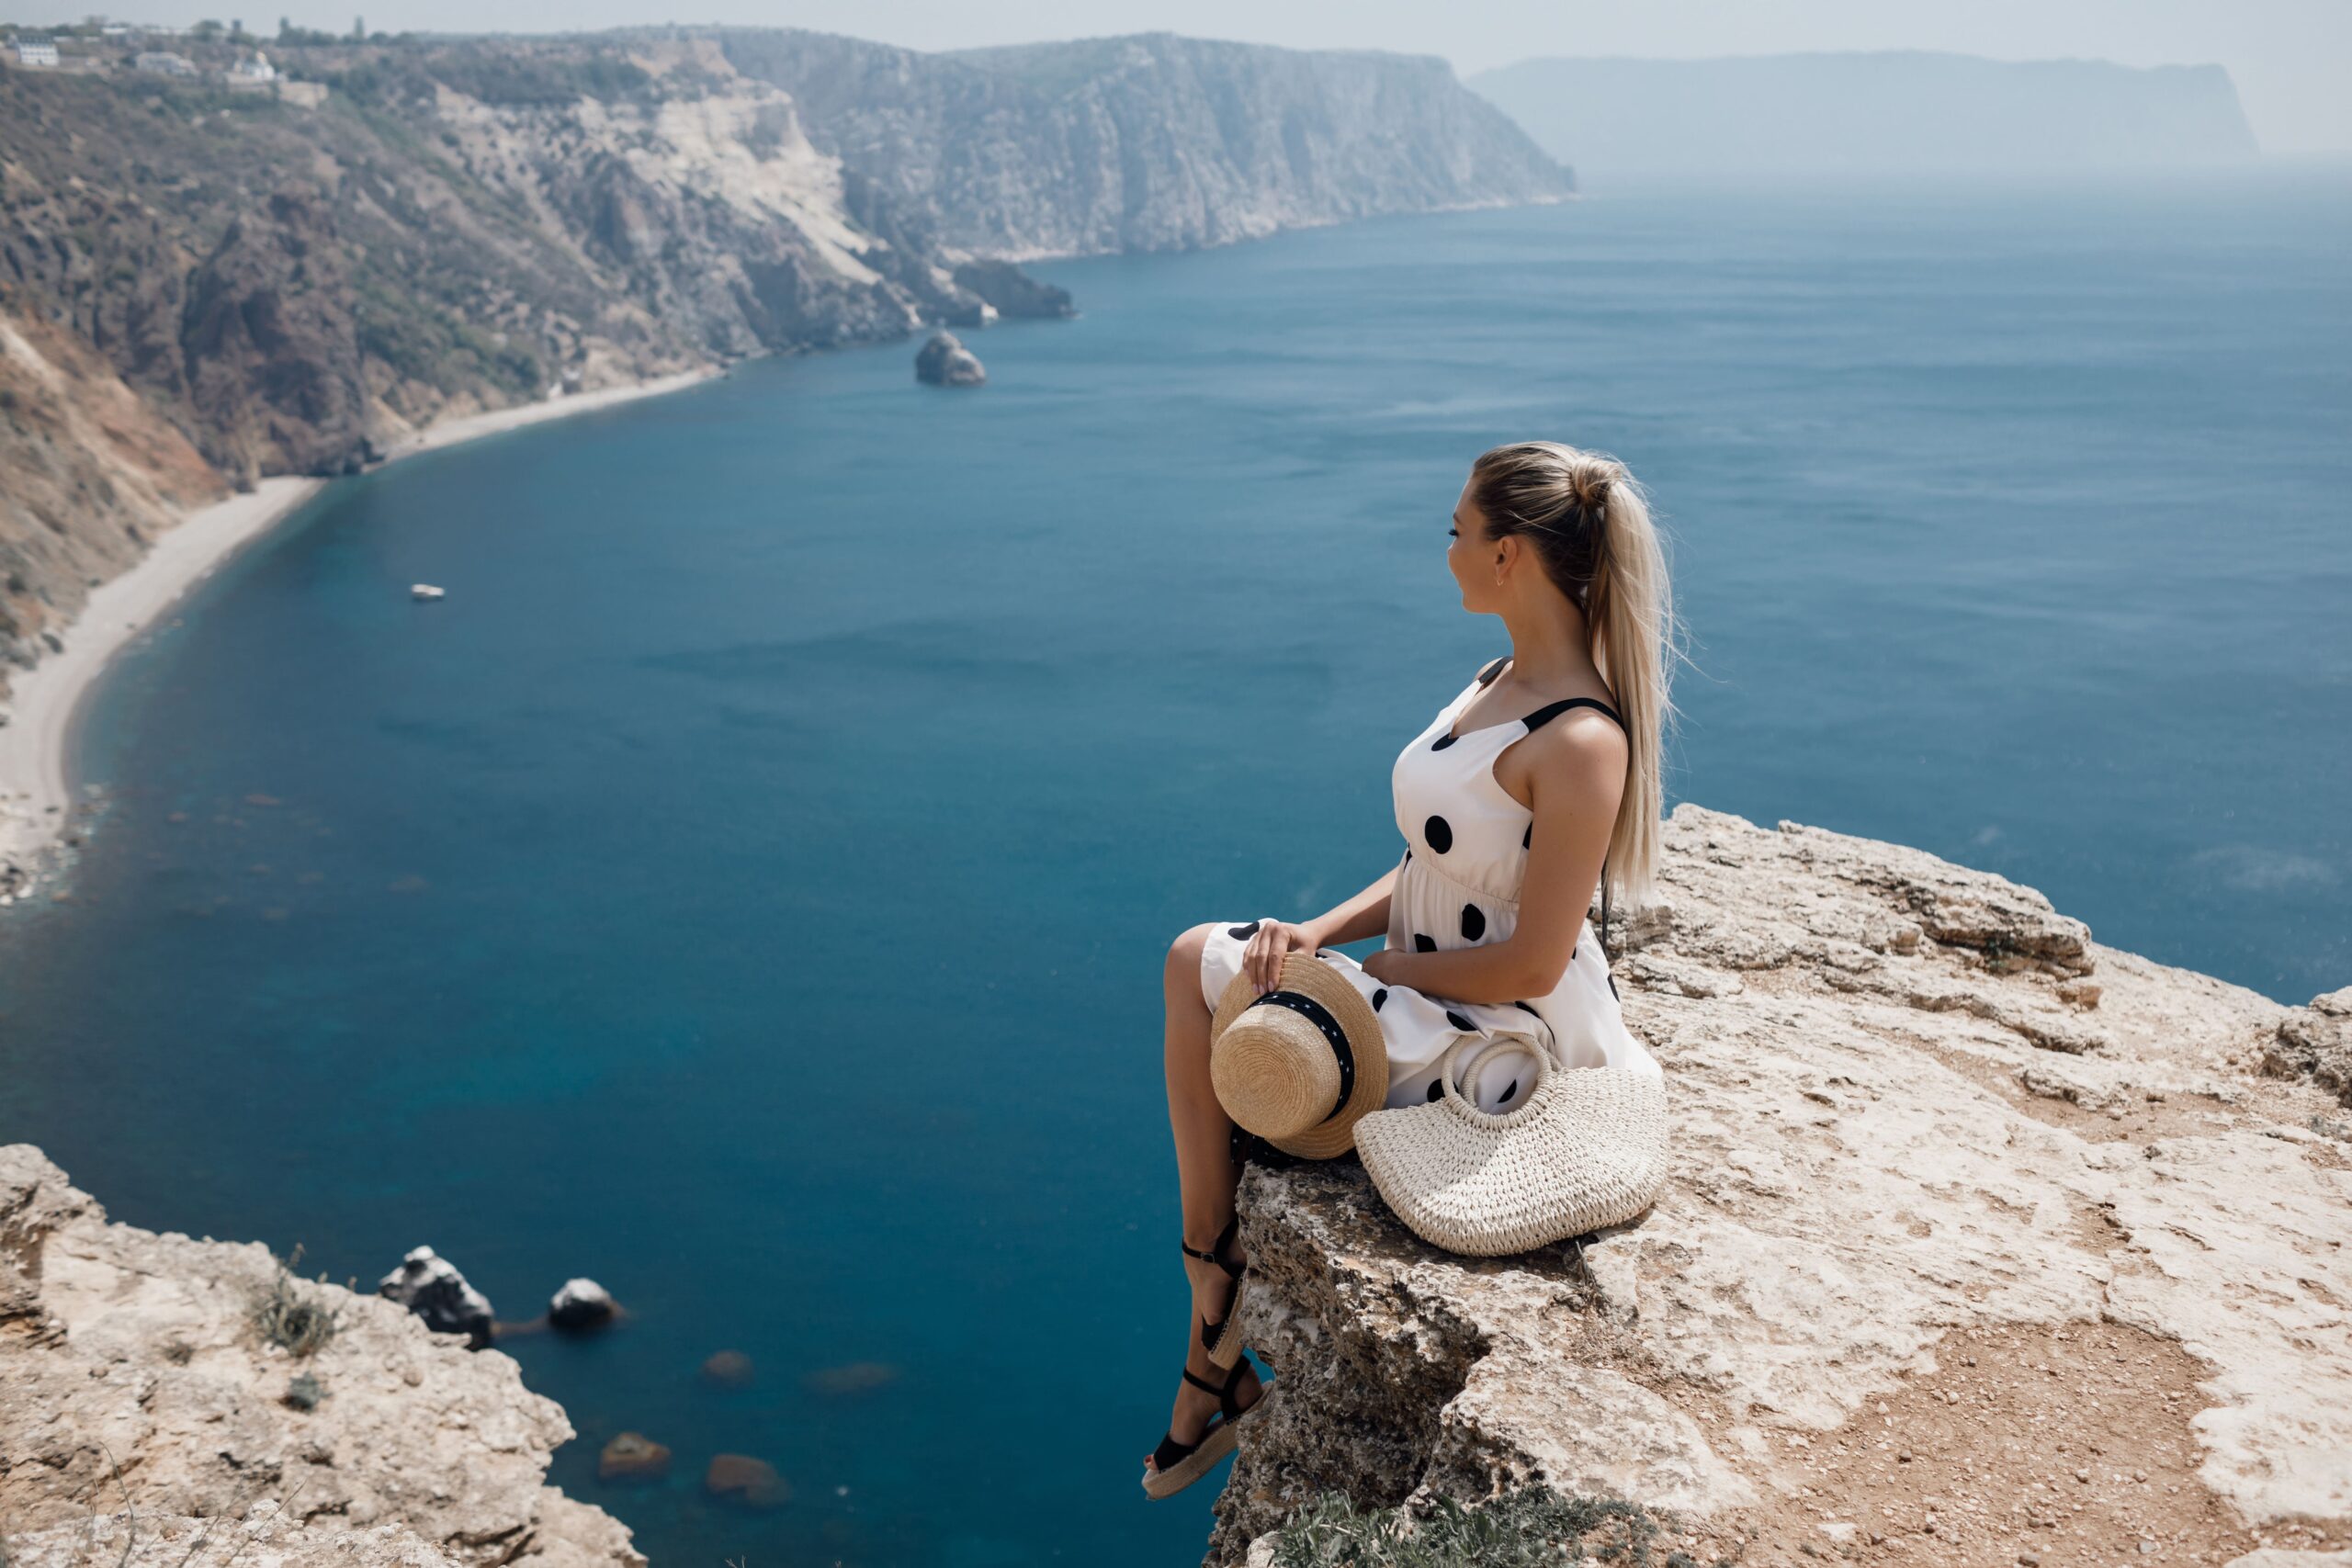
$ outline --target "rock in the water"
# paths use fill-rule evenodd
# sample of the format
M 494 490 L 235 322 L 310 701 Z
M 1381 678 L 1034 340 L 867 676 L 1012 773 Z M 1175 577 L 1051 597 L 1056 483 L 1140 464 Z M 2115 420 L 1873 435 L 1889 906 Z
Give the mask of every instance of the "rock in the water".
M 803 1377 L 803 1384 L 809 1392 L 831 1396 L 854 1395 L 871 1392 L 896 1382 L 899 1370 L 891 1363 L 865 1360 L 812 1371 Z
M 599 1454 L 598 1480 L 608 1483 L 657 1481 L 668 1473 L 672 1457 L 671 1449 L 634 1431 L 623 1431 L 609 1440 Z
M 927 384 L 952 387 L 970 387 L 984 384 L 987 376 L 981 363 L 953 333 L 943 331 L 935 333 L 917 355 L 916 374 L 918 380 Z
M 1934 1562 L 2110 1562 L 2162 1529 L 2165 1562 L 2230 1562 L 2272 1522 L 2352 1523 L 2351 1149 L 2320 1063 L 2346 1010 L 2341 992 L 2303 1010 L 2100 944 L 2034 891 L 1914 850 L 1784 823 L 1776 830 L 1685 803 L 1665 825 L 1658 916 L 1611 929 L 1627 1022 L 1664 1064 L 1672 1125 L 1670 1180 L 1647 1217 L 1576 1247 L 1498 1260 L 1455 1258 L 1419 1242 L 1390 1215 L 1353 1161 L 1250 1168 L 1238 1196 L 1254 1284 L 1241 1329 L 1279 1378 L 1269 1411 L 1241 1427 L 1210 1561 L 1238 1564 L 1315 1495 L 1337 1489 L 1368 1508 L 1444 1495 L 1479 1503 L 1529 1481 L 1679 1512 L 1713 1539 L 1701 1561 L 1754 1533 L 1747 1562 L 1804 1562 L 1829 1520 L 1909 1538 L 1935 1516 Z M 2259 1075 L 2272 1038 L 2308 1043 L 2288 1080 Z M 2099 1519 L 2147 1521 L 2106 1537 Z
M 467 1334 L 470 1348 L 481 1348 L 492 1342 L 493 1317 L 491 1304 L 447 1259 L 439 1257 L 428 1245 L 411 1250 L 400 1267 L 380 1280 L 377 1293 L 407 1307 L 436 1331 Z
M 551 1327 L 574 1331 L 598 1328 L 610 1323 L 618 1310 L 613 1297 L 595 1280 L 578 1277 L 568 1280 L 551 1299 L 548 1315 Z
M 706 1382 L 723 1387 L 744 1387 L 752 1381 L 753 1370 L 751 1359 L 743 1352 L 729 1349 L 715 1353 L 702 1364 L 702 1376 Z
M 577 1435 L 559 1404 L 526 1389 L 512 1357 L 469 1351 L 395 1303 L 321 1281 L 302 1288 L 334 1317 L 334 1332 L 307 1356 L 292 1358 L 256 1329 L 252 1312 L 281 1273 L 266 1248 L 116 1224 L 35 1147 L 0 1145 L 0 1554 L 17 1568 L 62 1568 L 130 1561 L 134 1568 L 216 1567 L 233 1557 L 242 1568 L 646 1568 L 623 1524 L 545 1483 L 551 1451 Z
M 711 1460 L 705 1477 L 705 1490 L 714 1496 L 729 1497 L 754 1508 L 771 1508 L 789 1500 L 790 1487 L 766 1461 L 749 1456 L 723 1452 Z
M 1069 291 L 1031 276 L 1017 266 L 1001 260 L 970 260 L 956 266 L 953 280 L 1006 318 L 1069 318 L 1076 313 Z

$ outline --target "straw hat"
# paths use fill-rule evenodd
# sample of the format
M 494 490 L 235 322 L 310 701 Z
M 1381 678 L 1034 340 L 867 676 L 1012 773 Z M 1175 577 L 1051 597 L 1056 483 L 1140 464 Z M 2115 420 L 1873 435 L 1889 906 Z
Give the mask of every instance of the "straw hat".
M 1210 1026 L 1211 1077 L 1219 1100 L 1233 1121 L 1290 1156 L 1327 1159 L 1351 1150 L 1356 1121 L 1384 1105 L 1388 1087 L 1388 1060 L 1378 1016 L 1347 977 L 1312 953 L 1295 951 L 1284 957 L 1278 988 L 1261 996 L 1246 972 L 1235 976 L 1220 995 Z

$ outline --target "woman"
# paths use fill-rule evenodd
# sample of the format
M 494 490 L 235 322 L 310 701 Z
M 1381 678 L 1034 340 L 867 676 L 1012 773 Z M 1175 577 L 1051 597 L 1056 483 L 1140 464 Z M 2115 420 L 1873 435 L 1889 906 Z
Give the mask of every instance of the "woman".
M 1439 1062 L 1463 1034 L 1494 1040 L 1460 1089 L 1484 1111 L 1509 1111 L 1535 1050 L 1566 1068 L 1610 1066 L 1657 1072 L 1657 1064 L 1624 1028 L 1604 953 L 1585 919 L 1594 896 L 1635 902 L 1648 894 L 1659 832 L 1661 730 L 1668 717 L 1672 614 L 1665 561 L 1640 487 L 1616 459 L 1549 441 L 1497 446 L 1476 459 L 1453 509 L 1447 560 L 1468 612 L 1501 616 L 1510 642 L 1399 754 L 1391 775 L 1396 814 L 1408 845 L 1398 863 L 1362 892 L 1310 920 L 1197 924 L 1172 943 L 1166 968 L 1166 1078 L 1182 1189 L 1182 1236 L 1191 1296 L 1188 1356 L 1165 1439 L 1145 1464 L 1145 1489 L 1156 1497 L 1181 1490 L 1233 1444 L 1232 1424 L 1261 1393 L 1249 1360 L 1215 1355 L 1244 1264 L 1233 1207 L 1242 1142 L 1211 1087 L 1208 1028 L 1216 997 L 1238 973 L 1261 993 L 1274 988 L 1285 955 L 1306 951 L 1345 973 L 1376 1008 L 1390 1061 L 1390 1107 L 1437 1098 Z M 1386 945 L 1362 964 L 1329 948 L 1385 932 Z

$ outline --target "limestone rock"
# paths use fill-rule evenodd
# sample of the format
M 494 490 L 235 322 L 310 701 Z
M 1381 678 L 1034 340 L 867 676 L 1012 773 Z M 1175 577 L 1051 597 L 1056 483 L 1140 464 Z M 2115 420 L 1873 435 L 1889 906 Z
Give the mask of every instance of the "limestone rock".
M 948 387 L 971 387 L 984 384 L 987 376 L 979 360 L 951 333 L 943 331 L 934 334 L 919 353 L 916 361 L 916 378 L 922 383 Z
M 1783 823 L 1776 830 L 1684 804 L 1668 822 L 1660 903 L 1612 929 L 1627 1021 L 1666 1065 L 1675 1152 L 1668 1187 L 1644 1220 L 1576 1245 L 1494 1261 L 1449 1256 L 1420 1243 L 1389 1215 L 1354 1159 L 1247 1171 L 1239 1201 L 1254 1278 L 1243 1331 L 1275 1376 L 1267 1409 L 1244 1427 L 1208 1560 L 1238 1563 L 1317 1492 L 1339 1488 L 1367 1507 L 1448 1495 L 1476 1502 L 1526 1480 L 1682 1510 L 1795 1552 L 1839 1502 L 1830 1464 L 1894 1463 L 1893 1421 L 1963 1400 L 1951 1428 L 2044 1471 L 2053 1445 L 2084 1438 L 2018 1391 L 2072 1389 L 2085 1421 L 2128 1409 L 2174 1431 L 2180 1460 L 2125 1490 L 2204 1509 L 2211 1561 L 2253 1550 L 2256 1523 L 2352 1520 L 2352 1145 L 2312 1129 L 2326 1095 L 2252 1071 L 2283 1025 L 2337 1027 L 2338 999 L 2290 1010 L 2252 992 L 2103 946 L 2034 891 L 1908 849 Z M 1979 1476 L 1984 1515 L 1949 1499 L 1935 1514 L 1934 1561 L 2013 1561 L 2029 1524 L 1991 1476 Z M 2107 1485 L 2113 1460 L 2084 1465 L 2085 1487 Z M 2043 1552 L 2075 1516 L 2052 1508 Z
M 607 1325 L 616 1316 L 618 1308 L 611 1294 L 594 1280 L 583 1277 L 568 1280 L 551 1298 L 548 1316 L 550 1326 L 570 1331 L 589 1330 Z
M 2278 1077 L 2308 1077 L 2319 1087 L 2335 1095 L 2340 1103 L 2352 1107 L 2352 987 L 2316 997 L 2308 1007 L 2288 1010 L 2263 1055 L 2265 1069 Z
M 700 1371 L 705 1381 L 717 1386 L 733 1388 L 750 1385 L 753 1376 L 753 1366 L 750 1356 L 737 1350 L 729 1349 L 717 1352 L 706 1359 Z
M 89 1539 L 115 1543 L 86 1561 L 119 1557 L 136 1514 L 135 1563 L 178 1563 L 205 1526 L 254 1538 L 243 1555 L 253 1562 L 481 1568 L 644 1568 L 625 1526 L 543 1483 L 551 1450 L 575 1435 L 558 1404 L 524 1388 L 516 1362 L 498 1350 L 470 1352 L 395 1303 L 322 1283 L 299 1285 L 336 1315 L 337 1328 L 313 1354 L 297 1359 L 261 1337 L 251 1310 L 280 1273 L 267 1249 L 116 1224 L 34 1146 L 0 1145 L 0 1516 L 12 1564 L 78 1562 Z M 308 1413 L 282 1402 L 293 1375 L 311 1376 L 327 1396 Z
M 489 1301 L 469 1282 L 454 1264 L 437 1255 L 430 1246 L 420 1246 L 407 1254 L 401 1265 L 379 1281 L 378 1293 L 408 1308 L 437 1332 L 466 1334 L 472 1348 L 489 1345 L 493 1332 L 493 1314 Z

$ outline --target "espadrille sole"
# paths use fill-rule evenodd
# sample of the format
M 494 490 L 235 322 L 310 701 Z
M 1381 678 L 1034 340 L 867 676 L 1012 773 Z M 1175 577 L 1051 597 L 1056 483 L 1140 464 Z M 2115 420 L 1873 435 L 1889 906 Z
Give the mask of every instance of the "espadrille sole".
M 1143 1480 L 1143 1487 L 1150 1500 L 1161 1500 L 1187 1488 L 1232 1450 L 1238 1442 L 1238 1425 L 1256 1410 L 1266 1395 L 1262 1390 L 1259 1401 L 1230 1420 L 1220 1417 L 1214 1419 L 1199 1446 L 1182 1460 L 1166 1471 L 1148 1473 Z
M 1220 1369 L 1230 1369 L 1238 1361 L 1244 1351 L 1244 1337 L 1241 1331 L 1242 1312 L 1249 1296 L 1250 1280 L 1246 1271 L 1235 1280 L 1232 1294 L 1216 1345 L 1207 1348 L 1207 1355 L 1213 1365 Z

